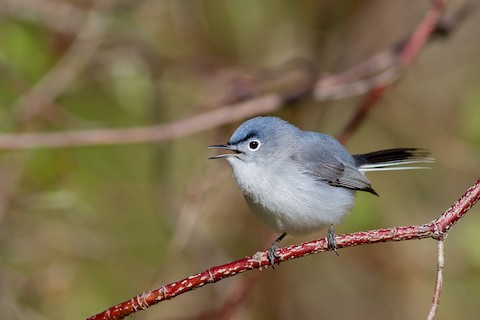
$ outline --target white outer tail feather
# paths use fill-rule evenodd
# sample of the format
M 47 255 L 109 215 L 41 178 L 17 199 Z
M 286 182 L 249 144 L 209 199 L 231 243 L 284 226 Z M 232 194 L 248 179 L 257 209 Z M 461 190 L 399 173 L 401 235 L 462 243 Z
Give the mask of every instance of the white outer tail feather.
M 379 171 L 390 171 L 422 169 L 429 169 L 432 167 L 424 166 L 403 166 L 406 165 L 418 163 L 433 163 L 435 160 L 435 158 L 423 158 L 425 159 L 413 160 L 395 161 L 379 163 L 371 164 L 365 164 L 361 165 L 358 169 L 362 172 Z

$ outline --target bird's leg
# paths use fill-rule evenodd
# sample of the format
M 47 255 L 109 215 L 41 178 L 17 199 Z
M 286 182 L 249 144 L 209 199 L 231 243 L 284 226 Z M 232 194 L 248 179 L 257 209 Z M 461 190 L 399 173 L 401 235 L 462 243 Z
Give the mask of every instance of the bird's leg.
M 327 248 L 331 248 L 337 255 L 337 256 L 339 255 L 337 251 L 336 241 L 335 238 L 334 225 L 332 224 L 329 228 L 327 234 Z
M 268 251 L 268 259 L 273 270 L 274 268 L 274 262 L 275 258 L 278 258 L 276 251 L 277 251 L 279 242 L 285 237 L 287 233 L 282 233 L 272 244 L 269 248 Z

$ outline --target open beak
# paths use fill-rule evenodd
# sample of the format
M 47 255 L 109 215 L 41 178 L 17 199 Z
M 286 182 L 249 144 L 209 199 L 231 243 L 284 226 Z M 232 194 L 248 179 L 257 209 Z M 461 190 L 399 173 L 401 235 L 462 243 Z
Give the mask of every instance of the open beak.
M 214 145 L 208 146 L 208 149 L 221 149 L 231 151 L 233 151 L 233 153 L 228 153 L 222 154 L 215 156 L 210 157 L 207 159 L 216 159 L 225 158 L 230 156 L 234 156 L 237 154 L 241 153 L 241 152 L 237 150 L 235 146 L 230 145 L 226 144 L 222 144 L 224 145 Z

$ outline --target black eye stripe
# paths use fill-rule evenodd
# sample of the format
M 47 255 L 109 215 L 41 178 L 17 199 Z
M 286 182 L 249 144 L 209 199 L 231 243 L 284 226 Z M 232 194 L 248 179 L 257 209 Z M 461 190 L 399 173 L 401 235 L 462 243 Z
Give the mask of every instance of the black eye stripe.
M 228 144 L 232 145 L 236 145 L 246 141 L 250 139 L 258 136 L 258 133 L 255 131 L 251 131 L 243 138 L 239 140 L 234 141 L 230 141 Z

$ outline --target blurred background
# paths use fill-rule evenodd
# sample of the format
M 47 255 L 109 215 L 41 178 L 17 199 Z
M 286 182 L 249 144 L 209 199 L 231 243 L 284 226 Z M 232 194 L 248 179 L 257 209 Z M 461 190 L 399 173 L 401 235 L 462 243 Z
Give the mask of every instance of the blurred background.
M 258 0 L 230 1 L 0 0 L 0 134 L 38 133 L 110 128 L 127 128 L 169 123 L 218 108 L 241 79 L 275 78 L 277 69 L 312 69 L 325 74 L 337 74 L 397 45 L 417 27 L 431 1 L 316 1 Z M 209 161 L 207 145 L 225 143 L 240 121 L 166 142 L 0 151 L 0 313 L 3 319 L 71 319 L 88 317 L 142 292 L 268 248 L 272 235 L 249 211 L 225 161 Z M 480 6 L 475 9 L 446 37 L 432 39 L 346 144 L 352 154 L 394 147 L 425 147 L 438 159 L 431 170 L 368 174 L 380 197 L 359 193 L 354 209 L 335 230 L 339 233 L 429 222 L 441 214 L 479 178 L 480 142 Z M 428 239 L 341 249 L 339 258 L 330 252 L 288 262 L 262 273 L 233 314 L 232 319 L 423 319 L 430 308 L 436 273 L 436 242 Z M 475 206 L 451 231 L 446 242 L 445 279 L 438 319 L 478 319 L 480 312 L 480 208 Z M 246 273 L 181 296 L 134 315 L 131 319 L 192 319 L 202 312 L 219 309 L 250 274 Z M 309 96 L 274 113 L 305 129 L 337 135 L 357 109 L 361 96 L 320 102 Z M 286 237 L 284 246 L 325 236 L 325 230 L 303 238 Z M 466 2 L 450 1 L 446 11 L 447 18 Z

